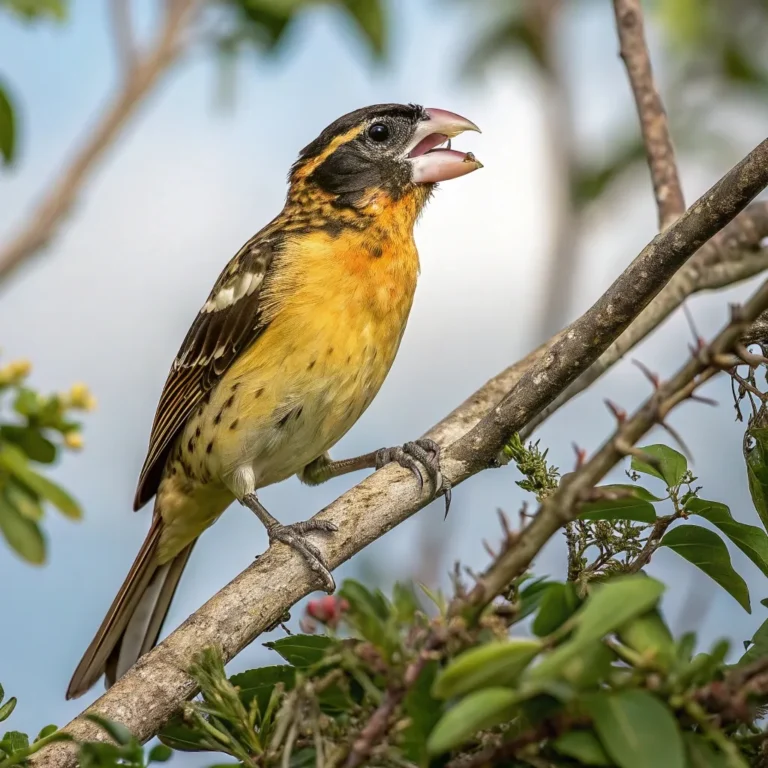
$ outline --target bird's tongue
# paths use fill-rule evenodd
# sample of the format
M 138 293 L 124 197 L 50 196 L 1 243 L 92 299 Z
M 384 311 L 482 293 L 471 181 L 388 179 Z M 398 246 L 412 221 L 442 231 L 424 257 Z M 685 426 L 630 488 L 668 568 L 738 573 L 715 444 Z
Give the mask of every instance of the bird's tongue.
M 427 136 L 418 143 L 409 154 L 409 157 L 416 157 L 425 154 L 449 139 L 445 134 L 435 133 Z

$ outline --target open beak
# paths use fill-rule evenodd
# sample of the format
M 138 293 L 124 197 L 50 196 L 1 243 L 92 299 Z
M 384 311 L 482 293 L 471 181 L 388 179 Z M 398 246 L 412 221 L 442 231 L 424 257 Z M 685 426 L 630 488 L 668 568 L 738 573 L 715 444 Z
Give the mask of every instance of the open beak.
M 460 115 L 444 110 L 431 108 L 426 110 L 427 118 L 419 124 L 406 156 L 412 167 L 412 182 L 417 183 L 434 183 L 460 177 L 483 167 L 473 154 L 460 152 L 450 148 L 450 139 L 468 130 L 480 132 L 478 126 Z M 442 146 L 447 142 L 448 147 Z

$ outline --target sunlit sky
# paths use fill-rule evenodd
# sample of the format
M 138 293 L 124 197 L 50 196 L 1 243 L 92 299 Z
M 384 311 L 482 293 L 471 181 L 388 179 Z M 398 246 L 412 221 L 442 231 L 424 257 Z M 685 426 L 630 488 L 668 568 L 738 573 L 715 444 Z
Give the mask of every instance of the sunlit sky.
M 53 244 L 0 289 L 0 323 L 3 360 L 24 356 L 34 362 L 33 384 L 43 390 L 63 389 L 82 379 L 96 394 L 100 407 L 86 418 L 84 451 L 67 457 L 52 473 L 82 502 L 86 517 L 79 525 L 48 513 L 49 563 L 41 569 L 26 565 L 0 545 L 1 604 L 0 682 L 21 700 L 11 726 L 35 732 L 46 723 L 64 724 L 102 691 L 99 685 L 80 701 L 64 702 L 66 685 L 147 532 L 150 511 L 129 511 L 159 393 L 178 344 L 220 270 L 243 242 L 277 213 L 284 197 L 286 173 L 298 150 L 338 115 L 363 105 L 389 101 L 413 102 L 454 110 L 473 119 L 484 131 L 460 139 L 486 164 L 484 170 L 442 186 L 417 227 L 422 272 L 414 308 L 398 359 L 377 400 L 333 452 L 339 458 L 414 439 L 493 375 L 537 344 L 555 186 L 546 149 L 541 91 L 529 68 L 514 59 L 499 62 L 480 79 L 468 80 L 458 72 L 474 29 L 483 24 L 462 2 L 399 0 L 391 3 L 392 43 L 386 64 L 374 65 L 355 31 L 332 10 L 309 12 L 273 59 L 248 56 L 238 66 L 231 109 L 216 106 L 217 68 L 202 51 L 181 63 L 143 106 L 91 180 Z M 27 28 L 0 15 L 0 74 L 14 89 L 22 116 L 21 155 L 15 169 L 0 176 L 0 240 L 16 230 L 97 117 L 118 77 L 102 3 L 75 2 L 71 24 Z M 496 508 L 515 513 L 526 495 L 515 485 L 516 469 L 485 472 L 455 490 L 451 516 L 444 522 L 439 500 L 338 570 L 337 581 L 354 574 L 385 587 L 395 579 L 417 576 L 447 585 L 447 570 L 456 559 L 478 570 L 488 561 L 481 539 L 497 539 Z M 606 5 L 589 4 L 572 12 L 562 44 L 575 94 L 578 132 L 599 147 L 609 125 L 622 123 L 633 112 Z M 599 212 L 587 217 L 582 261 L 567 319 L 588 306 L 654 233 L 655 212 L 644 168 L 637 171 Z M 707 387 L 721 408 L 686 405 L 672 419 L 694 450 L 695 468 L 707 498 L 727 502 L 738 520 L 756 523 L 741 458 L 741 427 L 734 423 L 727 381 Z M 724 634 L 737 641 L 750 637 L 762 619 L 763 578 L 739 552 L 732 559 L 753 590 L 753 616 L 670 552 L 657 553 L 650 571 L 671 585 L 664 606 L 676 631 L 696 620 L 704 644 Z M 253 514 L 234 506 L 203 538 L 188 567 L 164 630 L 170 631 L 265 549 L 267 537 Z M 628 360 L 539 431 L 554 463 L 567 471 L 573 466 L 572 440 L 589 449 L 597 447 L 613 425 L 601 399 L 609 395 L 628 409 L 648 394 L 647 383 Z M 315 488 L 302 487 L 295 478 L 262 492 L 265 506 L 284 522 L 307 518 L 357 481 L 349 476 Z M 684 319 L 677 316 L 632 355 L 664 374 L 682 363 L 690 338 Z M 749 285 L 689 302 L 701 334 L 712 334 L 727 317 L 726 302 L 748 295 Z M 682 173 L 690 201 L 728 168 L 705 169 L 686 158 Z M 539 573 L 564 574 L 563 545 L 558 537 L 536 563 Z M 258 641 L 228 667 L 232 672 L 274 660 Z M 138 3 L 139 30 L 151 29 L 151 2 Z

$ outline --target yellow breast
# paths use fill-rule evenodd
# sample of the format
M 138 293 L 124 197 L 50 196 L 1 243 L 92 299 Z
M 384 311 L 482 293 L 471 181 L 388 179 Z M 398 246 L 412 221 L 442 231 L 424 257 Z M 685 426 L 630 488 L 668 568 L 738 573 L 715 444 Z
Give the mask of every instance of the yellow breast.
M 269 324 L 257 341 L 238 358 L 215 389 L 198 426 L 212 447 L 205 460 L 217 465 L 214 473 L 224 477 L 246 462 L 254 467 L 260 487 L 285 479 L 330 448 L 354 425 L 378 392 L 396 356 L 413 299 L 418 271 L 418 258 L 412 238 L 375 237 L 373 233 L 358 232 L 336 239 L 322 232 L 288 244 L 280 256 L 275 278 L 263 300 Z

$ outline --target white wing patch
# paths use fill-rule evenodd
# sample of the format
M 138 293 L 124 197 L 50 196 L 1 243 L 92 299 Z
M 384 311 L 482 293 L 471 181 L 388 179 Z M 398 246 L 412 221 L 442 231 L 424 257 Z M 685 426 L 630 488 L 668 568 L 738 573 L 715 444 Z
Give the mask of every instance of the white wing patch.
M 231 306 L 245 296 L 250 296 L 260 285 L 264 278 L 264 273 L 253 273 L 247 272 L 240 276 L 236 283 L 224 287 L 208 299 L 202 309 L 203 313 L 217 312 L 225 309 Z

